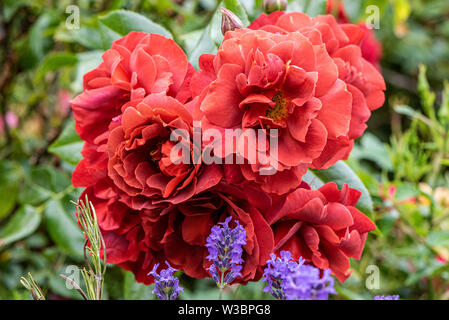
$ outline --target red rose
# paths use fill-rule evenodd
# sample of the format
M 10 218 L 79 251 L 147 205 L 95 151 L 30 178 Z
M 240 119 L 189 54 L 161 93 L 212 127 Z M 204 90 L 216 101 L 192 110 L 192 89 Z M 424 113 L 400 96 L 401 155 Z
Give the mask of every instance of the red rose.
M 189 87 L 191 77 L 194 71 L 181 48 L 172 40 L 156 34 L 147 34 L 143 32 L 131 32 L 126 36 L 114 42 L 111 48 L 103 54 L 103 62 L 96 68 L 85 75 L 83 81 L 84 90 L 72 102 L 76 123 L 75 127 L 77 132 L 86 143 L 82 152 L 84 159 L 80 162 L 73 175 L 72 181 L 75 186 L 86 186 L 90 185 L 107 174 L 107 154 L 106 145 L 109 134 L 109 127 L 112 120 L 121 115 L 123 106 L 130 101 L 142 99 L 148 95 L 154 93 L 164 94 L 172 97 L 183 103 L 190 102 L 191 94 Z
M 311 190 L 307 188 L 300 188 L 288 195 L 284 203 L 279 210 L 270 215 L 268 220 L 272 227 L 275 239 L 275 251 L 289 250 L 297 260 L 300 256 L 311 262 L 320 269 L 330 268 L 340 281 L 344 281 L 351 274 L 349 257 L 360 259 L 368 233 L 376 228 L 373 222 L 355 207 L 361 193 L 354 189 L 350 188 L 345 184 L 340 191 L 335 183 L 328 183 L 317 190 Z
M 338 7 L 335 6 L 333 0 L 328 0 L 327 2 L 326 9 L 326 13 L 331 14 L 337 19 L 338 23 L 349 23 L 350 21 L 345 11 L 344 4 L 343 0 L 335 1 L 336 2 L 337 2 Z
M 195 75 L 192 81 L 193 92 L 202 93 L 195 108 L 194 118 L 201 120 L 203 130 L 211 128 L 219 130 L 240 128 L 244 133 L 259 129 L 278 129 L 278 154 L 276 159 L 279 178 L 272 177 L 267 180 L 258 178 L 261 166 L 259 162 L 246 166 L 242 166 L 242 173 L 246 179 L 261 183 L 263 190 L 280 194 L 290 191 L 299 185 L 301 176 L 316 159 L 338 157 L 335 161 L 344 157 L 351 142 L 347 139 L 351 118 L 351 110 L 352 96 L 345 83 L 339 79 L 337 66 L 326 51 L 324 44 L 314 44 L 305 36 L 297 32 L 293 33 L 277 34 L 260 30 L 239 29 L 227 33 L 216 55 L 204 55 L 200 57 L 201 73 Z M 335 147 L 326 151 L 325 146 L 329 140 L 342 141 L 342 148 Z M 266 143 L 266 148 L 257 150 L 269 158 L 274 157 L 269 150 L 270 143 Z M 223 147 L 219 143 L 214 152 L 224 158 L 230 154 L 223 152 Z M 283 186 L 269 185 L 277 180 L 282 182 Z M 230 142 L 223 137 L 225 144 Z M 238 152 L 236 147 L 233 152 Z
M 214 165 L 206 166 L 200 162 L 194 163 L 194 153 L 200 154 L 192 142 L 192 116 L 186 107 L 176 99 L 162 94 L 150 94 L 140 102 L 134 100 L 125 105 L 123 113 L 115 122 L 111 123 L 107 146 L 108 152 L 108 175 L 119 189 L 123 192 L 122 200 L 135 209 L 145 208 L 150 209 L 161 206 L 165 203 L 179 203 L 189 198 L 203 189 L 209 188 L 220 181 L 222 175 L 219 169 Z M 205 184 L 199 185 L 204 180 Z M 202 175 L 206 176 L 201 180 Z
M 361 42 L 360 48 L 361 46 L 362 57 L 375 66 L 377 70 L 381 70 L 379 62 L 382 56 L 382 45 L 380 41 L 376 37 L 374 29 L 368 29 L 364 23 L 358 23 L 359 27 L 365 31 L 365 34 Z
M 237 278 L 235 282 L 246 282 L 251 280 L 258 281 L 263 273 L 262 268 L 266 263 L 273 248 L 274 243 L 272 230 L 264 217 L 265 212 L 271 207 L 271 199 L 258 189 L 241 189 L 222 183 L 215 187 L 200 194 L 176 206 L 169 213 L 171 219 L 167 227 L 167 232 L 164 237 L 163 242 L 167 259 L 170 263 L 184 270 L 187 275 L 197 278 L 201 278 L 210 276 L 206 270 L 210 263 L 206 258 L 208 251 L 205 244 L 213 226 L 219 222 L 223 222 L 227 217 L 231 216 L 245 228 L 247 238 L 242 257 L 244 261 L 242 272 L 242 277 Z
M 315 46 L 324 42 L 327 51 L 338 68 L 338 78 L 344 81 L 352 97 L 352 104 L 350 128 L 346 135 L 336 138 L 332 137 L 328 139 L 322 155 L 313 161 L 313 167 L 319 169 L 328 167 L 340 159 L 346 159 L 352 148 L 353 140 L 361 135 L 366 128 L 366 122 L 370 116 L 370 111 L 378 108 L 383 105 L 384 99 L 385 82 L 383 78 L 373 65 L 362 57 L 361 42 L 365 35 L 365 31 L 358 26 L 350 24 L 339 25 L 331 15 L 322 15 L 312 18 L 303 13 L 293 12 L 280 15 L 263 15 L 254 21 L 248 28 L 263 30 L 279 34 L 287 34 L 293 32 L 299 32 L 305 35 Z
M 380 69 L 379 62 L 382 56 L 382 46 L 381 42 L 377 40 L 374 29 L 367 29 L 365 22 L 359 22 L 358 26 L 365 32 L 360 44 L 362 55 L 362 57 L 375 66 L 379 71 Z M 343 0 L 339 1 L 338 8 L 337 7 L 338 12 L 334 12 L 335 10 L 334 2 L 332 0 L 328 0 L 326 9 L 326 13 L 331 14 L 336 17 L 338 23 L 342 24 L 346 24 L 350 22 L 345 10 Z
M 262 269 L 274 247 L 273 233 L 261 212 L 270 206 L 270 199 L 260 191 L 254 190 L 244 193 L 239 189 L 221 184 L 177 205 L 171 206 L 170 210 L 154 209 L 133 210 L 119 200 L 120 194 L 112 182 L 107 177 L 95 185 L 86 189 L 82 197 L 86 195 L 93 204 L 96 210 L 98 222 L 102 232 L 107 250 L 107 261 L 120 266 L 134 273 L 138 281 L 148 284 L 152 282 L 152 278 L 146 275 L 152 270 L 154 264 L 163 262 L 167 260 L 171 265 L 181 269 L 188 275 L 197 278 L 202 278 L 210 276 L 206 270 L 210 263 L 206 258 L 208 254 L 205 244 L 212 226 L 230 216 L 237 220 L 244 226 L 247 236 L 247 243 L 244 247 L 242 277 L 235 280 L 239 282 L 246 282 L 250 280 L 257 280 L 261 277 Z

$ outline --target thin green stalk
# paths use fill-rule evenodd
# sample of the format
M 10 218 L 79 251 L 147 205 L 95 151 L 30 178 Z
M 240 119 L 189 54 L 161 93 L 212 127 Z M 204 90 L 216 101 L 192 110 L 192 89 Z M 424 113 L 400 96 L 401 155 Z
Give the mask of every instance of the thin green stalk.
M 29 290 L 34 300 L 45 300 L 45 297 L 41 289 L 37 283 L 36 283 L 31 274 L 32 273 L 28 273 L 28 279 L 25 277 L 21 277 L 20 280 L 21 284 L 27 289 Z
M 219 300 L 222 300 L 223 291 L 224 287 L 224 272 L 221 272 L 221 276 L 219 288 L 220 288 L 219 293 Z
M 101 300 L 103 295 L 104 275 L 106 271 L 106 253 L 105 244 L 99 228 L 95 209 L 93 205 L 86 196 L 85 203 L 81 200 L 75 204 L 77 208 L 78 218 L 84 232 L 86 239 L 83 250 L 86 267 L 81 271 L 86 288 L 86 293 L 80 292 L 80 293 L 89 300 Z M 78 285 L 79 291 L 82 290 Z

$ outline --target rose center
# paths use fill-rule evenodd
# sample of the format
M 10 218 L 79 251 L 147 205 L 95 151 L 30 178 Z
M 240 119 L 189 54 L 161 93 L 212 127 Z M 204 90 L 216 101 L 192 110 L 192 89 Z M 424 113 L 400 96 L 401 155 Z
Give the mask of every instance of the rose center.
M 186 159 L 183 158 L 182 150 L 172 152 L 172 150 L 175 146 L 175 143 L 171 141 L 167 141 L 163 143 L 160 149 L 160 153 L 161 157 L 159 161 L 158 160 L 158 165 L 160 169 L 165 175 L 174 177 L 179 176 L 186 172 L 189 168 L 190 158 Z M 188 164 L 183 162 L 188 161 Z
M 162 149 L 161 151 L 162 145 L 162 141 L 158 141 L 154 147 L 150 152 L 150 160 L 155 164 L 156 164 L 161 160 L 162 156 Z
M 266 110 L 265 115 L 266 117 L 271 119 L 275 122 L 279 122 L 287 118 L 288 114 L 288 112 L 289 100 L 285 98 L 282 92 L 278 91 L 273 95 L 272 100 L 275 104 L 272 108 L 271 106 Z

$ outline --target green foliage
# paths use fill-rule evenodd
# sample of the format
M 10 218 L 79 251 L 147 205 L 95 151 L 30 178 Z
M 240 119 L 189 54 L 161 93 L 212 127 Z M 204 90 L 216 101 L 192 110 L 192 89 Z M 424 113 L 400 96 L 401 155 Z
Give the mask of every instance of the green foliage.
M 66 126 L 56 141 L 49 146 L 48 150 L 52 153 L 56 154 L 62 159 L 75 166 L 82 158 L 81 151 L 84 143 L 79 136 L 75 131 L 75 124 L 72 119 Z
M 55 71 L 67 66 L 74 66 L 79 61 L 76 55 L 71 53 L 67 53 L 63 52 L 59 53 L 51 53 L 47 55 L 44 59 L 42 63 L 39 67 L 36 73 L 35 81 L 38 82 L 42 80 L 45 75 L 50 72 Z
M 73 214 L 73 209 L 70 205 L 70 199 L 66 197 L 60 199 L 53 199 L 49 200 L 45 207 L 44 213 L 45 219 L 45 225 L 52 240 L 63 250 L 73 256 L 82 257 L 82 249 L 84 244 L 84 240 Z
M 99 16 L 99 23 L 103 25 L 118 35 L 123 36 L 127 34 L 132 31 L 140 31 L 148 33 L 154 33 L 162 35 L 166 37 L 171 38 L 172 37 L 169 31 L 168 31 L 163 27 L 155 23 L 149 19 L 137 13 L 130 11 L 120 10 L 110 12 L 104 16 Z
M 187 51 L 190 63 L 196 68 L 198 68 L 198 60 L 201 54 L 208 53 L 215 53 L 224 37 L 221 32 L 221 18 L 222 14 L 219 11 L 220 8 L 225 8 L 231 10 L 242 21 L 245 26 L 249 25 L 249 20 L 246 11 L 238 0 L 222 0 L 219 4 L 216 10 L 215 10 L 209 23 L 199 37 L 191 34 L 190 36 L 184 36 L 183 40 L 187 43 L 187 47 L 192 49 L 191 51 Z M 196 45 L 191 44 L 196 41 Z
M 7 161 L 0 161 L 0 171 L 2 174 L 0 177 L 0 190 L 3 190 L 0 194 L 0 219 L 9 213 L 13 208 L 16 202 L 18 195 L 18 182 L 20 178 L 20 172 L 16 166 L 12 163 Z
M 390 152 L 394 160 L 397 178 L 407 177 L 413 181 L 421 181 L 424 176 L 426 181 L 435 186 L 444 182 L 444 176 L 439 175 L 444 166 L 447 161 L 449 150 L 449 141 L 446 114 L 448 95 L 447 88 L 443 92 L 443 100 L 438 110 L 435 106 L 435 93 L 431 91 L 426 75 L 426 69 L 422 64 L 419 69 L 418 90 L 423 110 L 423 114 L 407 105 L 395 105 L 394 110 L 398 113 L 404 115 L 412 119 L 411 127 L 406 133 L 391 138 L 393 147 Z
M 152 300 L 155 296 L 151 293 L 154 289 L 154 285 L 148 286 L 141 283 L 136 282 L 134 275 L 130 272 L 126 270 L 123 283 L 123 295 L 124 299 L 129 300 Z
M 21 239 L 30 235 L 36 230 L 39 225 L 41 218 L 40 213 L 34 208 L 30 206 L 25 206 L 19 210 L 14 215 L 2 229 L 0 233 L 0 248 Z

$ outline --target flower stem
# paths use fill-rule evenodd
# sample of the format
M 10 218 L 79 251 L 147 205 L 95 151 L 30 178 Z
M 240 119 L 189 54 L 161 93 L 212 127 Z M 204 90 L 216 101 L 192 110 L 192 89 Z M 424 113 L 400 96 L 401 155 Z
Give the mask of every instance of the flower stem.
M 223 290 L 225 285 L 224 282 L 224 272 L 221 272 L 221 276 L 219 288 L 220 288 L 219 293 L 219 300 L 222 300 Z

